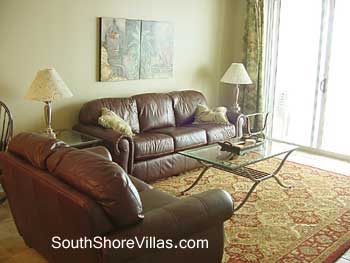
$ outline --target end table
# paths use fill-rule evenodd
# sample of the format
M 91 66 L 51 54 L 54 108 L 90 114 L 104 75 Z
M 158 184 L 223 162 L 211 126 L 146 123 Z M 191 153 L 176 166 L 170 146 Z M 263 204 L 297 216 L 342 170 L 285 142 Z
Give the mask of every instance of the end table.
M 89 135 L 73 130 L 65 129 L 61 129 L 63 130 L 55 130 L 56 138 L 57 139 L 62 141 L 71 147 L 80 148 L 78 149 L 91 147 L 95 146 L 102 145 L 103 140 L 99 138 Z

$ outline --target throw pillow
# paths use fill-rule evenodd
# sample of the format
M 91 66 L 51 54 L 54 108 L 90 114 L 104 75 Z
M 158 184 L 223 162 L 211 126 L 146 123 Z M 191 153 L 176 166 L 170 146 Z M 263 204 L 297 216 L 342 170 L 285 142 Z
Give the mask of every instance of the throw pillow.
M 197 107 L 195 114 L 195 123 L 213 123 L 224 124 L 228 124 L 230 123 L 226 115 L 227 110 L 226 107 L 217 107 L 213 109 L 209 109 L 207 106 L 200 104 Z
M 131 128 L 129 124 L 120 117 L 114 112 L 104 107 L 104 108 L 101 109 L 101 115 L 98 120 L 98 123 L 102 126 L 106 128 L 111 128 L 119 133 L 131 136 L 134 135 Z

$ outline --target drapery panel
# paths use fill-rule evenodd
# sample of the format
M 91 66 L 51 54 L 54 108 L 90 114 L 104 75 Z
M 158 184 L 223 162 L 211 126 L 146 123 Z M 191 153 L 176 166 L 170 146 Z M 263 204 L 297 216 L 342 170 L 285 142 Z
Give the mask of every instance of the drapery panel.
M 242 89 L 240 99 L 240 103 L 242 110 L 242 112 L 246 114 L 258 112 L 262 112 L 264 103 L 263 96 L 264 95 L 263 88 L 263 54 L 264 40 L 263 36 L 264 22 L 264 0 L 247 0 L 246 18 L 244 42 L 245 60 L 245 64 L 248 72 L 253 82 L 253 85 L 245 85 Z M 257 121 L 254 128 L 257 128 L 258 123 Z

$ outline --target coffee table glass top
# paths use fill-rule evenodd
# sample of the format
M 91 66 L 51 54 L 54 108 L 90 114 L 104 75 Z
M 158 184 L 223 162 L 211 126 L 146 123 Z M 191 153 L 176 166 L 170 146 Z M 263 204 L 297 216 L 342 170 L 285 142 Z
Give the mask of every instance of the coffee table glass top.
M 221 151 L 221 146 L 217 144 L 213 144 L 179 152 L 179 154 L 186 156 L 211 165 L 221 167 L 225 169 L 234 170 L 242 167 L 248 165 L 270 158 L 286 153 L 290 152 L 297 149 L 299 147 L 292 145 L 288 144 L 265 139 L 264 143 L 248 152 L 241 155 L 232 154 L 232 158 L 227 159 L 230 157 L 230 153 L 225 151 Z

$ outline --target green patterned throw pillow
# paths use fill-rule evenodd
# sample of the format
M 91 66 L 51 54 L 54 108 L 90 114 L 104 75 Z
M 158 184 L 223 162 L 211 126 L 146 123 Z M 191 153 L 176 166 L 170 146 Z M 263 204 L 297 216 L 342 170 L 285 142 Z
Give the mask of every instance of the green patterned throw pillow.
M 98 120 L 98 123 L 102 126 L 106 128 L 111 128 L 119 133 L 131 136 L 134 135 L 131 128 L 129 124 L 120 117 L 114 112 L 105 107 L 101 109 L 101 115 Z
M 226 107 L 217 107 L 213 109 L 209 109 L 207 106 L 200 104 L 197 107 L 195 114 L 195 123 L 214 123 L 223 124 L 227 124 L 231 123 L 228 121 L 227 114 L 226 116 L 227 111 Z

